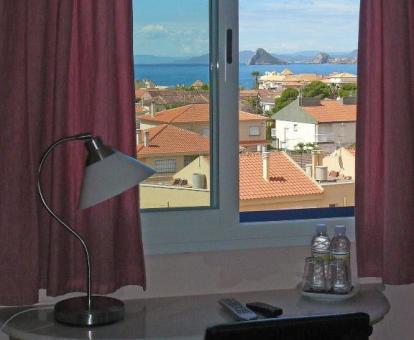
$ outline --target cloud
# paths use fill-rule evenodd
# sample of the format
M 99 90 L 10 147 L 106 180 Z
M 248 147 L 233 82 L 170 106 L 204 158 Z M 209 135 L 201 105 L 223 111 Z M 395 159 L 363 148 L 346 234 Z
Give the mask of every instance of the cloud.
M 155 39 L 162 38 L 168 36 L 169 33 L 162 24 L 147 24 L 141 28 L 136 31 L 136 35 L 140 36 L 145 39 Z

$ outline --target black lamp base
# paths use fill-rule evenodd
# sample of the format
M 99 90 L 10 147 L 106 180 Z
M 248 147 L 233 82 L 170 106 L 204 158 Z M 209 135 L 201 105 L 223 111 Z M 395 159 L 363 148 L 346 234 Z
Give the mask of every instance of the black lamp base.
M 64 300 L 57 303 L 54 308 L 54 316 L 56 321 L 69 325 L 76 326 L 98 326 L 113 323 L 122 320 L 124 317 L 124 303 L 118 299 L 102 296 L 92 296 L 92 306 L 89 310 L 87 306 L 87 299 L 86 295 L 81 297 L 77 297 Z

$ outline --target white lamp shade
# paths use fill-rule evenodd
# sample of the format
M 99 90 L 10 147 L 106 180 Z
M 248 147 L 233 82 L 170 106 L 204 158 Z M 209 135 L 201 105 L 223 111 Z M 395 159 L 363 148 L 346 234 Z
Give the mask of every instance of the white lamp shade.
M 85 170 L 80 196 L 79 207 L 83 209 L 90 207 L 115 196 L 137 185 L 141 182 L 155 173 L 155 170 L 143 163 L 118 151 L 114 150 L 113 154 L 87 166 Z

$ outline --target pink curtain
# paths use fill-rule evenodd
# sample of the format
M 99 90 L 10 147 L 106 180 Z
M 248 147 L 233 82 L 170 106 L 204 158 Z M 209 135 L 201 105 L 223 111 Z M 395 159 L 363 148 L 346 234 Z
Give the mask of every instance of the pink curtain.
M 410 0 L 361 0 L 360 35 L 359 40 L 357 150 L 356 171 L 357 175 L 356 198 L 356 224 L 359 276 L 364 277 L 371 276 L 382 277 L 385 283 L 394 284 L 406 284 L 414 282 L 414 2 Z
M 85 291 L 85 267 L 81 246 L 59 225 L 51 220 L 39 203 L 35 189 L 37 167 L 42 151 L 55 140 L 63 136 L 84 132 L 102 136 L 106 143 L 130 155 L 135 155 L 135 134 L 132 41 L 132 9 L 130 0 L 77 0 L 57 1 L 38 0 L 34 1 L 0 1 L 0 72 L 1 76 L 0 93 L 0 146 L 1 150 L 0 165 L 0 305 L 29 304 L 38 302 L 38 288 L 47 288 L 47 294 L 53 296 L 75 291 Z M 57 213 L 84 236 L 91 249 L 93 293 L 109 293 L 124 285 L 145 285 L 145 272 L 139 219 L 137 189 L 132 189 L 122 195 L 80 212 L 77 207 L 85 155 L 84 146 L 80 142 L 61 146 L 49 160 L 43 180 L 46 198 Z

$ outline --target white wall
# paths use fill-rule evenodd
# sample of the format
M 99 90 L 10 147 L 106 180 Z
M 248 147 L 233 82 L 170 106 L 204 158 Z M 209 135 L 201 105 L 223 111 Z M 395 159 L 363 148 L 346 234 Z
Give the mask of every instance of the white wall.
M 286 136 L 287 142 L 286 149 L 293 150 L 296 145 L 301 142 L 304 143 L 315 143 L 315 133 L 316 129 L 314 124 L 289 121 L 276 120 L 275 123 L 276 132 L 276 136 L 280 142 L 285 142 L 285 128 L 287 128 Z M 297 124 L 297 130 L 296 132 L 293 125 Z M 281 147 L 285 147 L 283 143 Z
M 303 267 L 303 258 L 309 254 L 309 247 L 288 247 L 284 248 L 270 248 L 240 251 L 230 251 L 151 256 L 146 258 L 148 283 L 148 290 L 144 293 L 140 288 L 126 287 L 116 292 L 115 296 L 126 299 L 136 298 L 216 293 L 237 292 L 276 289 L 286 289 L 295 287 L 301 278 Z M 391 303 L 391 311 L 382 322 L 374 326 L 374 335 L 369 339 L 374 340 L 414 340 L 414 284 L 405 286 L 387 286 L 385 292 Z M 42 302 L 52 302 L 55 300 L 45 297 L 43 292 L 41 298 Z M 0 340 L 6 340 L 7 337 L 0 335 Z M 355 264 L 355 255 L 352 260 Z

